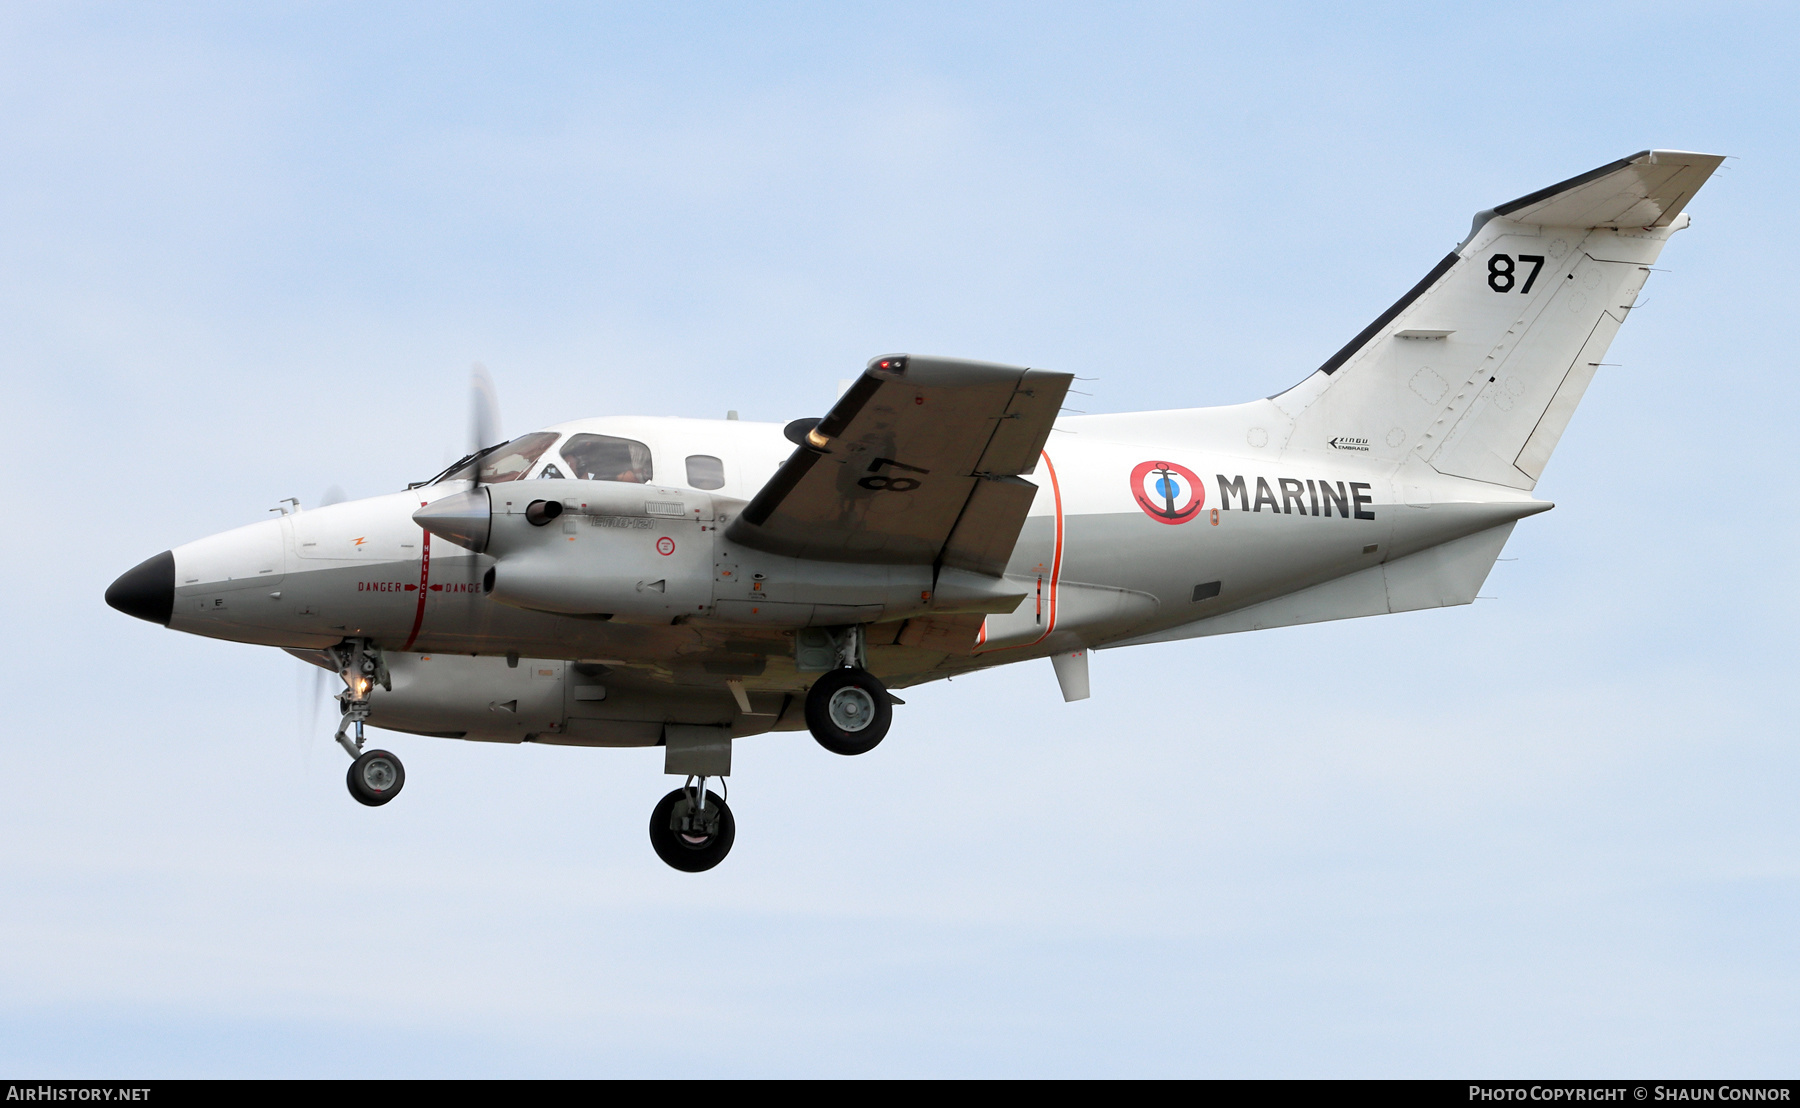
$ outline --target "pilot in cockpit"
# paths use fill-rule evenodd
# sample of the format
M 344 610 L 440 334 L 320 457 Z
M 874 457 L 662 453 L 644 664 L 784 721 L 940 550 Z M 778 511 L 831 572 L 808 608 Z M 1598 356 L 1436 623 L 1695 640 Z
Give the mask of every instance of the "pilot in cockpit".
M 633 440 L 594 434 L 578 434 L 570 437 L 561 450 L 562 458 L 572 469 L 577 479 L 612 481 L 645 484 L 654 480 L 650 449 L 645 444 Z

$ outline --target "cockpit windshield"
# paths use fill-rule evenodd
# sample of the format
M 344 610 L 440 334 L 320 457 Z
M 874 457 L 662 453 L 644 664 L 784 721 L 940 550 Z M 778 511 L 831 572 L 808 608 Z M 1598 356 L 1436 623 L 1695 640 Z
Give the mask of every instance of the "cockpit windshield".
M 594 434 L 578 434 L 571 437 L 560 452 L 578 479 L 647 483 L 654 479 L 651 452 L 645 444 L 634 440 Z
M 541 456 L 559 437 L 556 432 L 535 432 L 513 440 L 485 455 L 480 461 L 480 478 L 483 483 L 499 483 L 517 480 L 525 476 Z M 471 462 L 446 475 L 442 480 L 468 480 L 473 478 L 475 463 Z

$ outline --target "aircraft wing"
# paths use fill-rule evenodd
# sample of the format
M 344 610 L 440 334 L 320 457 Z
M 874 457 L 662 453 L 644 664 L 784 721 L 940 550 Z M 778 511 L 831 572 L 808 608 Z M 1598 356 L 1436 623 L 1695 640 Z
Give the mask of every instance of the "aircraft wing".
M 728 527 L 726 539 L 756 549 L 817 560 L 894 564 L 937 564 L 997 576 L 1003 572 L 1038 487 L 1020 476 L 1032 473 L 1073 375 L 998 364 L 898 354 L 875 359 Z

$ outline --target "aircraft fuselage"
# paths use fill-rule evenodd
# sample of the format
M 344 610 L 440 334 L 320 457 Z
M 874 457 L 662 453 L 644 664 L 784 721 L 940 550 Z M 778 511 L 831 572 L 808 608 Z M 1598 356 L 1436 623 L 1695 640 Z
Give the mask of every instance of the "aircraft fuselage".
M 544 481 L 540 474 L 561 461 L 553 446 L 519 479 L 487 486 L 497 506 L 522 507 L 551 487 L 598 490 L 613 501 L 605 512 L 584 512 L 574 503 L 535 538 L 564 560 L 590 545 L 606 567 L 629 555 L 634 602 L 654 577 L 661 590 L 635 615 L 598 600 L 592 612 L 551 612 L 494 599 L 493 558 L 429 534 L 411 518 L 421 507 L 468 489 L 469 481 L 453 481 L 284 515 L 174 548 L 172 630 L 305 651 L 364 636 L 392 654 L 506 656 L 600 663 L 636 676 L 645 689 L 710 689 L 722 705 L 725 680 L 736 678 L 752 694 L 797 693 L 812 679 L 793 667 L 794 633 L 802 627 L 869 623 L 868 667 L 892 686 L 902 687 L 983 667 L 1181 631 L 1205 635 L 1208 621 L 1495 528 L 1549 506 L 1516 490 L 1434 474 L 1425 467 L 1365 459 L 1352 449 L 1275 457 L 1248 433 L 1234 451 L 1208 442 L 1117 442 L 1127 416 L 1064 419 L 1031 478 L 1038 491 L 1005 572 L 1017 605 L 985 614 L 973 653 L 953 654 L 902 641 L 906 620 L 927 620 L 960 606 L 934 597 L 934 567 L 811 563 L 743 548 L 725 538 L 724 525 L 792 450 L 778 424 L 627 417 L 587 420 L 552 428 L 560 443 L 584 432 L 645 443 L 658 462 L 702 455 L 722 462 L 722 487 L 702 491 L 682 482 Z M 904 511 L 907 487 L 898 481 L 867 491 L 868 512 Z M 734 719 L 741 730 L 775 719 Z

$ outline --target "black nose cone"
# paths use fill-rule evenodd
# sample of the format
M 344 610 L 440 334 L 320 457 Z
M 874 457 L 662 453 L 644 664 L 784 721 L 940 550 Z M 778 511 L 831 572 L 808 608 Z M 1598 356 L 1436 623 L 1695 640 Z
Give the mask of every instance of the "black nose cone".
M 170 622 L 174 603 L 175 570 L 172 552 L 166 551 L 145 561 L 119 577 L 105 592 L 106 604 L 126 614 L 165 626 Z

